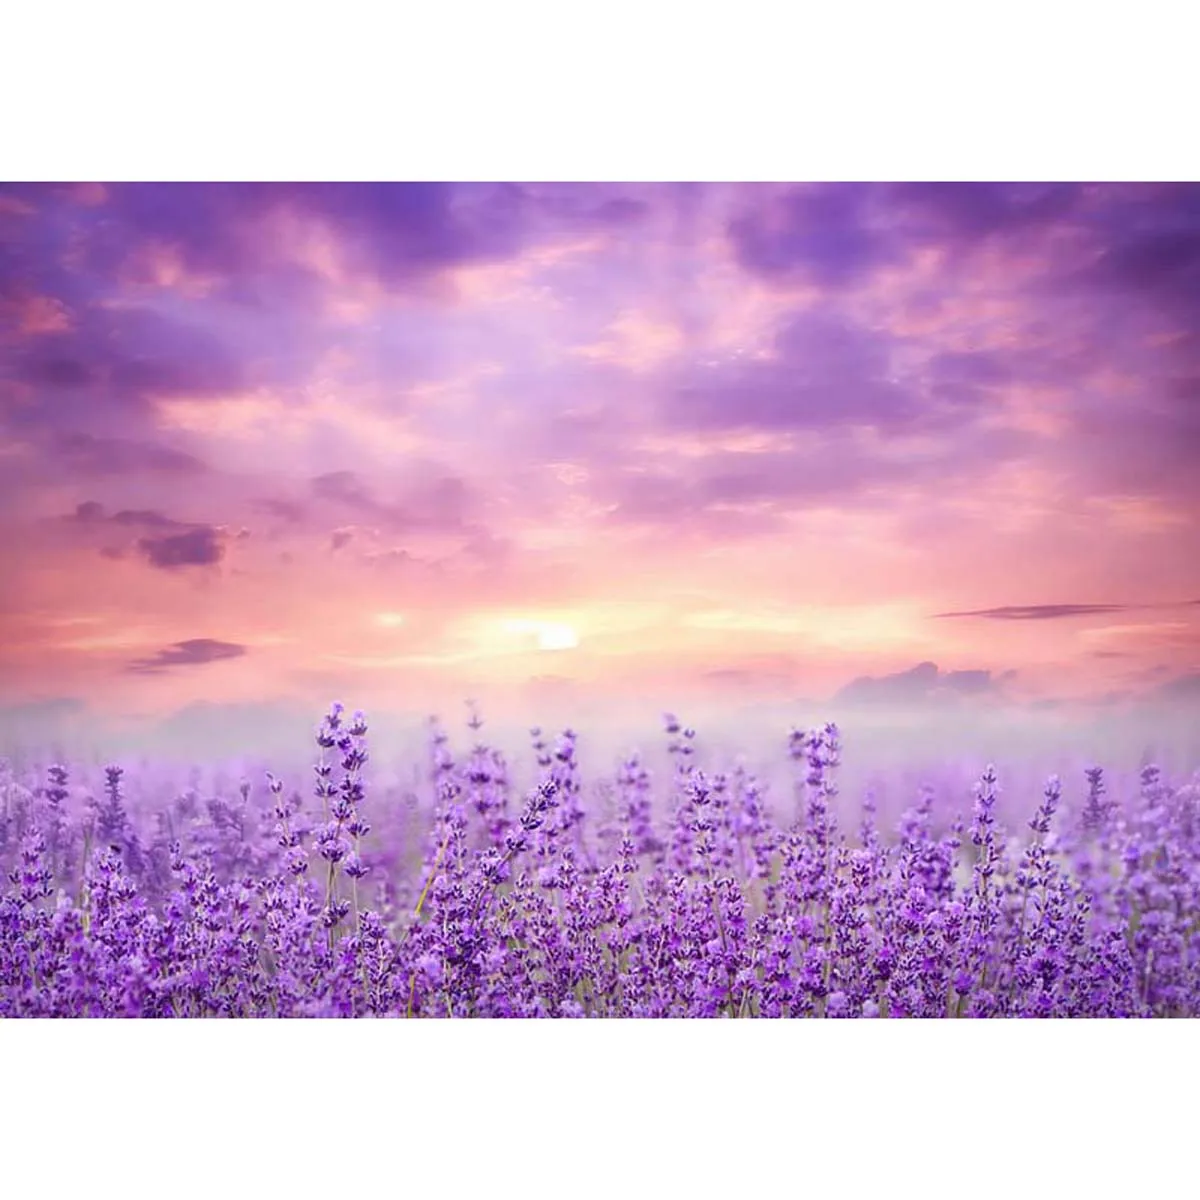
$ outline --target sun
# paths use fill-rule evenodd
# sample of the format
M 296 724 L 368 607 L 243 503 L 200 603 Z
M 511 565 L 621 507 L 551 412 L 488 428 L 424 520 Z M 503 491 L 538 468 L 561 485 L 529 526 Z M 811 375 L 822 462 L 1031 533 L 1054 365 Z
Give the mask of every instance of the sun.
M 545 651 L 556 651 L 573 649 L 579 646 L 579 639 L 575 630 L 569 625 L 558 623 L 541 623 L 537 632 L 538 649 Z
M 525 647 L 542 651 L 562 651 L 574 649 L 579 646 L 579 638 L 575 628 L 562 622 L 518 618 L 503 621 L 502 628 L 507 635 L 517 635 Z

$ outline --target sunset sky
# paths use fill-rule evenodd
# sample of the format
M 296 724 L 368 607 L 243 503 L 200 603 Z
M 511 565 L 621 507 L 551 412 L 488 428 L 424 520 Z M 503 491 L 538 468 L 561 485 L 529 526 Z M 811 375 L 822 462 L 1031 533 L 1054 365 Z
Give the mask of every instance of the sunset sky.
M 198 701 L 435 705 L 483 694 L 532 710 L 560 695 L 852 698 L 973 697 L 1016 703 L 1195 693 L 1200 661 L 1200 187 L 1184 185 L 87 185 L 0 188 L 0 706 L 76 701 L 95 711 L 163 715 Z

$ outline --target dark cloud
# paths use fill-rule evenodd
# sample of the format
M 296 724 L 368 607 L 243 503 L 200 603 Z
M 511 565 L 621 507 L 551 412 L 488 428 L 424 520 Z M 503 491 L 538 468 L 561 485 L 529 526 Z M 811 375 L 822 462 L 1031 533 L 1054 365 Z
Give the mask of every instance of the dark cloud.
M 217 183 L 184 185 L 172 184 L 137 183 L 112 186 L 101 219 L 88 230 L 87 245 L 88 264 L 98 272 L 110 274 L 122 268 L 134 247 L 150 240 L 179 251 L 186 266 L 193 270 L 226 274 L 234 272 L 243 256 L 256 254 L 251 223 L 270 209 L 270 190 L 253 185 Z
M 894 258 L 894 247 L 869 221 L 871 186 L 858 184 L 819 184 L 802 187 L 772 203 L 760 204 L 729 223 L 728 234 L 740 265 L 750 271 L 773 279 L 798 274 L 821 286 L 837 287 L 854 282 Z
M 79 359 L 52 353 L 41 355 L 30 355 L 17 372 L 18 378 L 29 384 L 67 390 L 87 387 L 100 377 L 95 367 Z
M 352 528 L 342 528 L 332 532 L 330 539 L 330 548 L 332 552 L 336 552 L 348 544 L 353 538 L 356 531 Z
M 206 566 L 218 564 L 224 556 L 224 544 L 218 530 L 210 526 L 198 526 L 185 532 L 156 538 L 142 538 L 137 542 L 138 549 L 150 564 L 158 569 L 171 570 L 192 566 Z
M 115 525 L 138 526 L 162 530 L 171 529 L 189 529 L 188 525 L 168 517 L 157 510 L 120 510 L 109 519 Z
M 330 222 L 357 253 L 358 265 L 386 280 L 396 280 L 469 262 L 507 257 L 519 252 L 528 236 L 530 210 L 527 192 L 514 185 L 455 185 L 442 183 L 293 185 L 285 190 L 286 201 Z
M 1200 186 L 1192 184 L 1144 185 L 1116 191 L 1112 207 L 1099 215 L 1104 240 L 1100 253 L 1083 279 L 1132 293 L 1186 319 L 1193 332 L 1200 312 Z
M 86 501 L 78 504 L 73 515 L 66 519 L 87 523 L 99 521 L 104 519 L 104 506 L 97 501 Z
M 206 638 L 184 640 L 160 651 L 150 658 L 136 660 L 127 668 L 130 672 L 148 674 L 179 666 L 197 665 L 244 656 L 248 649 L 242 645 Z
M 1151 232 L 1132 237 L 1106 252 L 1099 269 L 1117 283 L 1149 293 L 1170 295 L 1176 293 L 1191 298 L 1197 283 L 1196 274 L 1200 266 L 1200 227 Z
M 532 211 L 527 192 L 513 185 L 422 183 L 217 183 L 182 185 L 145 183 L 113 186 L 103 225 L 97 228 L 89 246 L 95 268 L 111 271 L 124 260 L 131 245 L 150 238 L 177 248 L 189 269 L 241 281 L 244 297 L 263 295 L 248 283 L 271 276 L 274 290 L 285 283 L 302 290 L 315 282 L 300 268 L 290 268 L 265 219 L 285 212 L 321 221 L 335 230 L 356 270 L 394 283 L 465 263 L 504 257 L 518 252 L 529 235 Z
M 211 330 L 146 307 L 93 307 L 84 312 L 72 328 L 45 336 L 13 355 L 7 371 L 11 377 L 57 399 L 55 405 L 33 407 L 23 414 L 25 420 L 37 424 L 39 417 L 59 425 L 67 415 L 85 419 L 98 402 L 131 410 L 154 397 L 201 397 L 225 394 L 247 387 L 260 379 L 249 360 L 238 355 L 228 342 Z
M 133 526 L 161 530 L 189 530 L 197 527 L 169 517 L 157 510 L 121 510 L 111 515 L 107 514 L 104 505 L 96 501 L 87 501 L 77 504 L 74 512 L 65 518 L 69 522 L 91 525 L 104 524 L 123 526 Z
M 832 699 L 836 703 L 878 705 L 949 701 L 964 697 L 999 696 L 999 682 L 1013 677 L 1008 671 L 998 680 L 988 670 L 972 670 L 941 672 L 936 664 L 927 661 L 901 672 L 880 677 L 859 677 L 841 689 Z
M 834 289 L 857 282 L 883 267 L 904 261 L 916 247 L 934 243 L 952 248 L 970 248 L 992 237 L 1010 237 L 1042 229 L 1076 216 L 1087 190 L 1075 184 L 943 183 L 874 184 L 806 184 L 768 202 L 759 202 L 729 223 L 728 232 L 737 260 L 747 270 L 770 279 L 798 276 L 817 285 Z
M 0 299 L 20 300 L 42 295 L 61 302 L 80 321 L 84 342 L 65 334 L 54 347 L 43 347 L 21 368 L 25 379 L 58 388 L 90 386 L 102 378 L 121 388 L 159 393 L 184 387 L 198 392 L 227 384 L 219 345 L 206 361 L 156 338 L 134 338 L 141 356 L 106 362 L 95 346 L 94 330 L 128 324 L 128 314 L 101 305 L 117 276 L 134 286 L 157 287 L 160 277 L 150 265 L 150 254 L 166 254 L 206 288 L 204 300 L 273 316 L 318 313 L 331 285 L 326 276 L 299 256 L 287 230 L 329 232 L 341 267 L 351 275 L 400 289 L 461 266 L 510 259 L 528 247 L 582 228 L 612 231 L 637 227 L 652 210 L 652 189 L 602 185 L 516 185 L 508 183 L 315 183 L 131 183 L 107 185 L 104 204 L 86 207 L 58 188 L 34 185 L 19 196 L 31 215 L 19 217 L 19 236 L 0 238 Z M 311 328 L 304 340 L 289 336 L 280 353 L 294 359 L 298 345 L 315 342 Z M 258 370 L 270 375 L 273 364 L 257 363 Z
M 180 475 L 200 474 L 207 470 L 207 466 L 193 455 L 168 447 L 152 443 L 97 436 L 80 432 L 57 434 L 50 443 L 51 452 L 74 474 L 98 476 L 109 475 L 127 475 L 143 471 Z
M 886 185 L 878 189 L 878 197 L 895 216 L 895 227 L 911 240 L 934 239 L 974 243 L 989 237 L 1009 235 L 1058 223 L 1075 213 L 1085 195 L 1085 185 L 1066 184 L 964 182 L 923 182 Z
M 133 547 L 152 566 L 158 569 L 173 570 L 193 566 L 210 566 L 219 563 L 225 555 L 227 531 L 207 523 L 179 521 L 155 509 L 122 509 L 110 515 L 98 501 L 86 501 L 77 504 L 74 512 L 62 519 L 73 525 L 105 529 L 124 528 L 145 531 L 146 535 L 137 539 Z M 122 551 L 110 547 L 102 551 L 107 557 L 122 558 Z M 237 541 L 251 536 L 245 528 L 232 535 Z
M 752 198 L 752 211 L 730 230 L 741 265 L 765 278 L 790 282 L 792 274 L 834 290 L 930 247 L 939 251 L 937 268 L 918 290 L 898 298 L 902 315 L 949 324 L 959 321 L 953 302 L 979 262 L 984 290 L 1014 305 L 1007 347 L 936 357 L 905 382 L 912 394 L 902 399 L 858 377 L 823 372 L 824 389 L 796 382 L 760 363 L 739 380 L 730 371 L 693 397 L 696 423 L 714 423 L 714 412 L 739 409 L 756 429 L 794 429 L 808 412 L 816 421 L 861 420 L 888 429 L 921 421 L 946 429 L 994 406 L 999 390 L 1047 384 L 1071 395 L 1063 410 L 1075 428 L 1059 449 L 1077 490 L 1164 498 L 1175 507 L 1194 504 L 1194 464 L 1200 452 L 1200 408 L 1195 399 L 1200 370 L 1200 186 L 1193 184 L 920 183 L 802 188 L 782 203 Z M 1123 401 L 1115 394 L 1125 380 L 1140 392 L 1137 401 Z M 844 201 L 834 213 L 821 211 L 820 197 Z M 869 382 L 893 382 L 876 373 Z
M 1047 620 L 1089 615 L 1098 615 L 1124 612 L 1139 606 L 1092 604 L 1047 604 L 1049 605 L 1005 606 L 982 610 L 960 611 L 934 614 L 935 619 L 950 618 L 981 618 L 1005 620 Z
M 95 282 L 67 264 L 74 262 L 70 252 L 76 247 L 80 227 L 65 210 L 62 197 L 34 185 L 18 198 L 30 210 L 20 216 L 0 211 L 0 299 L 18 303 L 38 295 L 56 297 L 69 309 L 95 298 L 99 290 Z M 6 184 L 0 195 L 16 196 Z

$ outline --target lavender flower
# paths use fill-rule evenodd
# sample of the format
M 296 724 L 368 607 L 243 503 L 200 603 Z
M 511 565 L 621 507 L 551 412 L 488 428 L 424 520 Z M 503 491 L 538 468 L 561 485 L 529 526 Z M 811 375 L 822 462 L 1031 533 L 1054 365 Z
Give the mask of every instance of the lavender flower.
M 1127 794 L 1097 767 L 1089 768 L 1087 802 L 1073 811 L 1053 776 L 1036 804 L 1001 799 L 999 772 L 988 766 L 975 788 L 970 820 L 923 788 L 892 828 L 871 793 L 848 824 L 837 782 L 842 733 L 832 724 L 793 733 L 787 745 L 795 801 L 779 814 L 768 786 L 746 767 L 702 763 L 693 731 L 668 718 L 674 769 L 660 787 L 636 754 L 623 758 L 613 776 L 586 787 L 576 732 L 532 736 L 536 784 L 509 805 L 510 778 L 529 768 L 484 743 L 477 711 L 468 724 L 475 744 L 457 757 L 440 727 L 432 726 L 428 783 L 390 790 L 367 778 L 366 718 L 334 704 L 316 731 L 315 803 L 271 773 L 259 790 L 240 775 L 196 771 L 185 788 L 107 767 L 100 799 L 73 811 L 68 780 L 88 773 L 66 766 L 3 768 L 0 820 L 0 1016 L 796 1017 L 1196 1016 L 1200 1008 L 1200 778 L 1175 786 L 1156 764 L 1145 763 Z

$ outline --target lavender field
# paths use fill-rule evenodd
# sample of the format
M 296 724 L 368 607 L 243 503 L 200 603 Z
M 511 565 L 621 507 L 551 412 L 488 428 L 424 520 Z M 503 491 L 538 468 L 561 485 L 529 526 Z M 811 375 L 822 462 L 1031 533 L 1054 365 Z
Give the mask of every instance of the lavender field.
M 787 786 L 771 785 L 740 762 L 725 771 L 706 764 L 700 737 L 668 715 L 664 732 L 671 770 L 656 776 L 633 754 L 608 778 L 584 778 L 575 733 L 533 734 L 525 787 L 474 716 L 464 751 L 435 723 L 414 786 L 370 786 L 367 720 L 335 704 L 317 729 L 311 778 L 300 786 L 268 772 L 241 781 L 197 769 L 185 783 L 147 765 L 143 774 L 6 760 L 1 778 L 0 855 L 7 883 L 0 906 L 0 1015 L 14 1017 L 1132 1017 L 1200 1015 L 1200 777 L 1171 781 L 1149 764 L 1129 791 L 1111 789 L 1100 765 L 1069 781 L 1050 776 L 1040 796 L 1006 797 L 996 768 L 982 767 L 972 795 L 937 798 L 931 786 L 908 798 L 896 819 L 883 819 L 872 797 L 839 794 L 841 733 L 835 724 L 794 732 L 784 744 Z
M 18 1017 L 948 1018 L 1200 1016 L 1200 186 L 1186 182 L 1066 182 L 1057 158 L 1046 182 L 955 180 L 905 169 L 788 182 L 796 163 L 751 182 L 662 181 L 658 164 L 632 180 L 449 178 L 268 180 L 15 182 L 0 184 L 0 900 L 0 1015 Z M 468 697 L 487 718 L 422 726 Z

